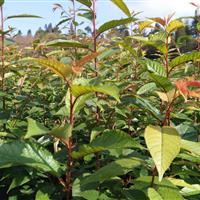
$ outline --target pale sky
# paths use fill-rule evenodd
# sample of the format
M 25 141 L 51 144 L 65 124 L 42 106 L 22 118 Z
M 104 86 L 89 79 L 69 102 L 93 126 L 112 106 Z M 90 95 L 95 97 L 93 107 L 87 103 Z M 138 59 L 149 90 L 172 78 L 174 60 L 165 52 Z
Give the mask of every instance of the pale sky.
M 36 30 L 41 26 L 43 28 L 45 24 L 52 22 L 53 26 L 59 22 L 59 12 L 52 13 L 52 5 L 55 3 L 59 3 L 63 5 L 63 6 L 67 8 L 71 5 L 69 0 L 9 0 L 5 0 L 4 8 L 4 12 L 5 16 L 7 16 L 24 13 L 39 15 L 43 17 L 43 19 L 13 19 L 6 22 L 6 26 L 10 25 L 19 29 L 25 34 L 29 28 L 34 32 Z M 190 4 L 191 1 L 195 3 L 200 4 L 200 0 L 193 0 L 195 1 L 189 0 L 126 0 L 127 5 L 129 6 L 130 10 L 137 12 L 143 12 L 137 16 L 141 19 L 148 17 L 158 17 L 158 16 L 162 17 L 172 13 L 176 12 L 175 17 L 188 16 L 193 16 L 195 11 L 195 7 Z M 106 21 L 114 19 L 119 19 L 125 16 L 116 6 L 112 4 L 110 0 L 97 0 L 97 7 L 98 25 L 100 25 Z

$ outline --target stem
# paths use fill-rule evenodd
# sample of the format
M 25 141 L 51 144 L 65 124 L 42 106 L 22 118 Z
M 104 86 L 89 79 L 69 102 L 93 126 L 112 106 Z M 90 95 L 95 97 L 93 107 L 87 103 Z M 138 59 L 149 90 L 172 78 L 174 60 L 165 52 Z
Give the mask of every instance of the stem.
M 170 121 L 170 116 L 172 109 L 173 104 L 176 98 L 176 91 L 177 93 L 176 89 L 174 93 L 173 100 L 172 99 L 171 103 L 169 103 L 168 107 L 165 114 L 165 117 L 162 122 L 162 126 L 164 126 L 169 125 Z
M 4 19 L 3 6 L 1 6 L 0 9 L 1 15 L 0 13 L 1 17 L 1 29 L 2 33 L 1 38 L 1 79 L 2 77 L 1 84 L 1 88 L 4 93 L 5 90 L 5 59 L 4 61 L 5 55 L 5 48 L 4 41 L 5 37 L 3 33 L 4 31 Z M 4 96 L 2 99 L 3 108 L 3 112 L 7 111 L 6 110 L 6 101 Z M 4 131 L 6 129 L 6 125 L 4 122 L 3 127 Z
M 93 0 L 92 3 L 92 10 L 93 16 L 92 20 L 93 32 L 93 37 L 94 53 L 98 52 L 97 51 L 97 39 L 96 22 L 96 0 Z M 99 125 L 100 119 L 100 110 L 98 106 L 97 105 L 95 116 L 97 125 L 98 123 Z M 100 155 L 98 152 L 94 155 L 96 155 L 96 169 L 98 170 L 100 167 Z M 97 65 L 97 58 L 94 59 L 95 76 L 96 77 L 98 76 Z M 98 93 L 96 93 L 96 97 L 98 97 Z
M 73 146 L 73 141 L 72 137 L 69 137 L 65 143 L 65 145 L 67 152 L 68 156 L 67 154 L 67 164 L 66 181 L 66 200 L 68 200 L 72 199 L 72 178 L 73 162 L 72 154 Z M 69 122 L 72 127 L 73 127 L 74 122 L 74 118 L 73 103 L 74 105 L 73 101 L 73 97 L 71 93 L 70 95 L 70 115 Z
M 153 187 L 156 174 L 157 174 L 157 171 L 156 166 L 155 166 L 152 171 L 152 176 L 151 185 L 149 186 Z
M 64 143 L 67 151 L 67 163 L 66 180 L 66 184 L 65 182 L 66 190 L 66 200 L 71 200 L 72 198 L 72 182 L 73 176 L 72 174 L 74 162 L 72 156 L 73 146 L 74 148 L 73 139 L 71 135 Z M 68 87 L 70 90 L 70 111 L 69 122 L 71 127 L 73 127 L 74 123 L 74 106 L 76 102 L 77 99 L 74 100 L 70 87 L 71 87 L 71 83 L 70 82 L 66 80 L 66 83 Z M 76 26 L 74 22 L 76 21 L 76 9 L 75 0 L 72 0 L 73 8 L 73 23 L 72 27 L 75 39 L 77 38 L 77 33 Z M 74 60 L 76 60 L 77 52 L 77 48 L 74 48 L 74 52 L 75 58 Z
M 94 51 L 95 53 L 97 50 L 97 39 L 96 24 L 96 0 L 93 0 L 92 7 L 93 18 L 92 22 L 93 28 L 93 37 Z M 95 75 L 98 76 L 97 67 L 97 58 L 95 58 L 94 61 L 94 65 L 96 73 Z
M 169 39 L 169 35 L 167 35 L 165 46 L 166 46 L 165 62 L 166 72 L 168 78 L 169 75 L 169 42 L 168 44 Z

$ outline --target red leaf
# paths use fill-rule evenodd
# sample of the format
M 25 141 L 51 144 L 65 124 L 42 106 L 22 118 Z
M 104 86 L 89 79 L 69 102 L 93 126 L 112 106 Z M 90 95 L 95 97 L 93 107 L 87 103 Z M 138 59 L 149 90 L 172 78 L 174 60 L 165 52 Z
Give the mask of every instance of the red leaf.
M 190 91 L 188 87 L 192 86 L 193 87 L 200 87 L 200 81 L 194 80 L 190 81 L 186 80 L 179 80 L 175 82 L 175 84 L 177 88 L 186 100 L 187 100 L 187 97 L 196 97 L 200 98 L 200 89 L 191 90 Z
M 159 23 L 160 24 L 164 27 L 166 24 L 164 19 L 158 17 L 154 18 L 149 18 L 155 22 Z
M 98 52 L 95 52 L 91 54 L 84 57 L 80 60 L 75 62 L 72 67 L 72 69 L 74 72 L 79 74 L 82 70 L 82 66 L 86 64 L 88 62 L 96 58 L 99 54 Z

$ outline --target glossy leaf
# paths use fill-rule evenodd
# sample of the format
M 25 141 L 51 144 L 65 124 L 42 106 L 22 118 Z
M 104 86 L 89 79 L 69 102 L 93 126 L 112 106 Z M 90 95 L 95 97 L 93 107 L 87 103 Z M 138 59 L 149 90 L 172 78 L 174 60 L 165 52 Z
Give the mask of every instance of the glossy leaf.
M 156 89 L 157 88 L 155 83 L 148 83 L 144 85 L 140 88 L 139 89 L 137 92 L 138 95 L 145 94 L 145 93 L 150 92 Z
M 88 48 L 88 45 L 80 43 L 80 42 L 74 40 L 70 40 L 58 39 L 59 40 L 54 40 L 46 43 L 47 46 L 60 47 L 66 48 L 70 47 L 75 48 L 73 47 L 82 48 Z
M 64 64 L 58 61 L 46 59 L 39 59 L 33 58 L 35 59 L 30 59 L 32 60 L 38 64 L 45 67 L 50 69 L 56 74 L 65 80 L 68 75 L 73 74 L 73 72 L 72 67 L 66 64 Z
M 195 164 L 196 163 L 200 164 L 200 156 L 199 156 L 195 154 L 192 154 L 187 152 L 185 153 L 179 153 L 177 157 L 182 159 L 183 160 L 189 161 Z
M 153 61 L 149 59 L 147 59 L 143 61 L 142 64 L 144 64 L 146 67 L 148 71 L 160 76 L 165 77 L 166 77 L 166 72 L 164 66 L 160 63 L 156 61 Z
M 72 154 L 73 158 L 79 159 L 78 158 L 86 156 L 86 155 L 102 151 L 114 149 L 133 148 L 138 148 L 142 149 L 143 147 L 136 141 L 128 135 L 125 133 L 121 131 L 106 131 L 106 132 L 101 135 L 101 136 L 95 138 L 90 144 L 81 146 L 79 150 L 80 151 L 75 152 L 75 150 Z
M 131 17 L 131 13 L 129 9 L 123 0 L 110 0 L 121 10 L 129 17 Z
M 26 134 L 24 138 L 27 139 L 31 137 L 42 135 L 46 135 L 49 134 L 57 138 L 64 139 L 66 139 L 70 137 L 71 136 L 72 128 L 70 125 L 66 124 L 67 125 L 57 127 L 50 130 L 44 126 L 40 123 L 30 118 L 28 120 L 28 129 Z
M 169 178 L 166 179 L 168 180 L 172 183 L 177 186 L 190 188 L 191 189 L 195 189 L 195 188 L 192 184 L 188 184 L 188 183 L 181 179 L 178 179 L 169 177 Z
M 191 189 L 193 188 L 184 187 L 181 191 L 181 193 L 182 195 L 187 197 L 188 196 L 199 195 L 200 193 L 200 185 L 198 184 L 193 184 L 192 186 L 195 188 Z
M 82 185 L 92 184 L 93 182 L 102 183 L 103 181 L 111 179 L 113 177 L 123 175 L 131 171 L 136 167 L 140 166 L 143 162 L 144 161 L 134 158 L 126 158 L 122 159 L 114 161 L 103 167 L 98 170 L 91 175 L 87 177 L 83 180 Z
M 172 59 L 170 63 L 169 64 L 171 68 L 173 68 L 177 66 L 185 63 L 189 61 L 200 59 L 200 52 L 196 51 L 192 51 L 194 52 L 184 54 L 180 56 L 175 57 L 177 58 Z
M 163 200 L 163 199 L 160 195 L 155 189 L 151 188 L 149 188 L 148 191 L 148 196 L 150 200 Z
M 114 98 L 118 101 L 120 101 L 119 96 L 119 90 L 116 86 L 106 85 L 97 85 L 99 86 L 93 85 L 84 85 L 86 86 L 80 85 L 73 85 L 71 86 L 71 90 L 72 94 L 76 97 L 80 97 L 79 96 L 93 92 L 97 92 L 112 96 Z
M 122 25 L 128 24 L 134 21 L 135 19 L 131 17 L 129 18 L 127 18 L 118 20 L 114 20 L 107 22 L 100 26 L 98 30 L 97 31 L 98 35 L 108 30 L 116 27 Z
M 63 139 L 69 139 L 67 138 L 71 137 L 72 133 L 72 126 L 68 124 L 64 125 L 66 126 L 62 126 L 52 129 L 49 133 L 49 134 L 55 136 L 56 138 Z
M 164 92 L 167 92 L 173 89 L 174 87 L 171 81 L 166 77 L 160 76 L 156 74 L 152 73 L 149 74 L 150 79 L 154 81 L 156 84 L 158 88 L 162 88 Z
M 178 154 L 180 150 L 181 143 L 181 139 L 178 133 L 175 128 L 167 126 L 161 127 L 152 126 L 148 126 L 145 130 L 145 131 L 144 135 L 147 146 L 153 159 L 157 169 L 159 176 L 159 180 L 161 181 L 165 172 L 169 167 L 174 159 Z
M 24 138 L 26 139 L 31 137 L 33 136 L 44 135 L 48 133 L 49 131 L 46 127 L 34 120 L 30 118 L 28 118 L 28 129 L 26 134 Z
M 167 32 L 170 33 L 174 31 L 179 28 L 183 27 L 186 25 L 184 23 L 177 20 L 172 20 L 174 21 L 171 21 L 168 25 L 166 29 Z
M 142 21 L 138 23 L 139 30 L 142 31 L 146 28 L 150 28 L 153 23 L 152 21 L 146 20 L 144 21 Z
M 164 178 L 163 178 L 161 182 L 158 179 L 158 177 L 155 177 L 154 182 L 154 183 L 153 187 L 156 192 L 156 194 L 158 193 L 161 198 L 162 196 L 162 200 L 172 200 L 170 199 L 179 200 L 184 200 L 184 199 L 181 195 L 177 187 L 170 182 L 170 181 Z M 146 193 L 148 193 L 149 188 L 150 188 L 152 177 L 150 176 L 143 176 L 139 178 L 137 178 L 134 182 L 134 186 L 132 187 L 133 189 L 142 191 Z M 158 196 L 157 194 L 156 197 Z
M 132 103 L 138 107 L 149 113 L 155 118 L 159 120 L 161 120 L 161 114 L 159 110 L 154 106 L 156 105 L 152 105 L 150 101 L 147 99 L 141 97 L 137 95 L 135 95 L 133 99 L 133 102 Z
M 183 140 L 182 138 L 181 143 L 181 148 L 191 152 L 192 153 L 196 154 L 196 155 L 200 156 L 200 143 L 198 142 L 194 142 L 187 140 Z
M 54 159 L 51 153 L 42 147 L 35 143 L 26 142 L 20 141 L 13 141 L 15 142 L 5 143 L 1 143 L 0 146 L 0 158 L 1 156 L 0 164 L 0 168 L 7 168 L 13 166 L 27 166 L 32 167 L 40 171 L 47 172 L 57 176 L 59 175 L 60 167 L 59 163 L 55 160 Z

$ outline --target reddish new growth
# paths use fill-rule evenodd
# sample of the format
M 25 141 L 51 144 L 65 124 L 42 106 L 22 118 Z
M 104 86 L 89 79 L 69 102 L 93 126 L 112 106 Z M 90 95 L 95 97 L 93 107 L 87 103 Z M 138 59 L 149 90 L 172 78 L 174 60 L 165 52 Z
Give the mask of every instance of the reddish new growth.
M 200 82 L 200 81 L 196 80 L 189 81 L 184 79 L 185 80 L 179 80 L 175 82 L 175 84 L 177 88 L 186 100 L 187 100 L 187 97 L 196 97 L 200 98 L 200 88 L 199 89 L 189 90 L 189 87 L 200 87 Z

